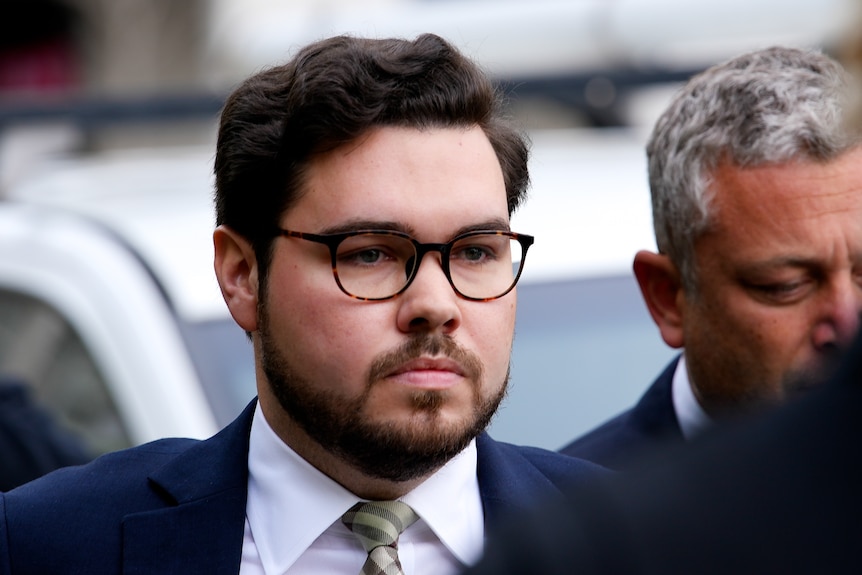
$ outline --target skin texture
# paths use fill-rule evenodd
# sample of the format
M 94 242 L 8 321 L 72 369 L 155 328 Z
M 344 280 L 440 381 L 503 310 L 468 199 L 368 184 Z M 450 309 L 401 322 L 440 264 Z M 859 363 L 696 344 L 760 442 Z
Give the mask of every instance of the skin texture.
M 427 462 L 428 456 L 397 452 L 406 459 L 393 467 L 410 467 L 414 471 L 387 477 L 387 471 L 373 468 L 374 455 L 357 454 L 356 429 L 338 430 L 348 418 L 361 423 L 383 450 L 422 444 L 429 453 L 464 446 L 487 422 L 505 391 L 515 321 L 515 292 L 490 302 L 471 302 L 456 296 L 444 275 L 438 254 L 425 255 L 413 284 L 399 298 L 378 302 L 361 302 L 340 292 L 333 278 L 327 247 L 293 238 L 276 239 L 265 298 L 260 302 L 255 259 L 247 241 L 227 227 L 215 231 L 216 271 L 227 303 L 237 323 L 253 335 L 260 408 L 277 434 L 303 458 L 356 494 L 368 498 L 393 498 L 409 491 L 447 460 Z M 502 172 L 489 141 L 480 128 L 424 130 L 386 127 L 316 158 L 308 172 L 304 194 L 280 219 L 283 228 L 315 233 L 374 228 L 399 229 L 424 242 L 444 242 L 469 228 L 508 229 L 508 213 Z
M 826 164 L 800 160 L 781 164 L 742 169 L 724 162 L 713 172 L 713 216 L 709 230 L 694 242 L 698 293 L 684 292 L 676 269 L 666 256 L 647 252 L 637 253 L 634 269 L 649 309 L 666 343 L 674 347 L 684 347 L 690 378 L 701 405 L 712 414 L 780 401 L 824 379 L 837 352 L 848 345 L 858 328 L 862 299 L 862 149 L 855 149 Z

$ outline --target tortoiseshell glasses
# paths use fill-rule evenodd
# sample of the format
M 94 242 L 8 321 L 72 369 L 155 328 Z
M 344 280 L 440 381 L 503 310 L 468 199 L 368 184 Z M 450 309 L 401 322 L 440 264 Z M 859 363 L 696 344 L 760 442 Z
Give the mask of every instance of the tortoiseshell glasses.
M 461 298 L 473 301 L 490 301 L 504 296 L 514 288 L 520 277 L 528 249 L 534 242 L 533 236 L 506 231 L 492 230 L 471 231 L 460 235 L 445 243 L 421 243 L 408 235 L 397 231 L 377 230 L 363 230 L 331 234 L 316 234 L 280 229 L 276 232 L 282 236 L 301 239 L 326 245 L 330 249 L 333 273 L 336 283 L 345 294 L 364 301 L 379 301 L 393 298 L 404 292 L 415 278 L 424 255 L 430 252 L 440 252 L 443 272 L 454 290 Z

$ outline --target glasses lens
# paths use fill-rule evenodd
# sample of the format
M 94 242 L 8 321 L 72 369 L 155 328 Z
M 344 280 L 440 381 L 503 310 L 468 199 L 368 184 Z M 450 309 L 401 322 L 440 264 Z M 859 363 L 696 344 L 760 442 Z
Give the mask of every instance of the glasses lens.
M 519 241 L 507 235 L 493 233 L 469 235 L 455 242 L 450 252 L 449 266 L 452 283 L 458 291 L 469 298 L 482 299 L 492 299 L 502 295 L 511 289 L 519 275 L 523 260 L 523 249 Z
M 340 243 L 336 253 L 336 274 L 343 289 L 352 295 L 359 298 L 374 299 L 387 298 L 399 292 L 406 284 L 416 263 L 416 252 L 413 243 L 404 237 L 376 232 L 350 236 Z
M 397 235 L 380 232 L 367 232 L 345 238 L 338 246 L 336 253 L 336 277 L 343 289 L 354 297 L 365 299 L 386 299 L 400 292 L 410 280 L 418 263 L 416 247 L 410 239 Z M 491 232 L 474 234 L 461 238 L 454 242 L 449 252 L 448 265 L 451 281 L 456 290 L 464 296 L 479 300 L 494 299 L 508 292 L 516 282 L 523 264 L 523 249 L 520 242 L 504 233 Z

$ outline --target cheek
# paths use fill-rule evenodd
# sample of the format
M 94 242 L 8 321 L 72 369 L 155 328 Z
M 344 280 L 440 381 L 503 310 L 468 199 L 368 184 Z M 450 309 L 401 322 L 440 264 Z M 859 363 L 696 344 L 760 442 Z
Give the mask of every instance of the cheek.
M 344 382 L 351 377 L 359 381 L 364 375 L 363 358 L 370 353 L 367 349 L 375 339 L 364 326 L 382 325 L 382 321 L 357 316 L 357 307 L 343 304 L 352 302 L 340 293 L 330 297 L 297 289 L 284 289 L 277 292 L 271 292 L 269 311 L 272 334 L 297 373 L 308 380 L 324 385 L 329 383 Z M 300 306 L 292 302 L 303 302 Z M 340 361 L 332 361 L 336 356 Z
M 503 376 L 508 368 L 515 328 L 515 303 L 501 302 L 506 305 L 494 306 L 487 303 L 481 304 L 490 308 L 481 310 L 482 314 L 477 318 L 476 325 L 482 326 L 472 334 L 476 341 L 475 345 L 482 355 L 488 375 L 498 379 Z
M 761 351 L 761 356 L 764 364 L 773 364 L 785 368 L 804 358 L 808 352 L 810 346 L 812 326 L 803 310 L 799 309 L 795 310 L 788 309 L 784 310 L 775 310 L 770 314 L 764 314 L 760 317 L 753 317 L 749 328 L 750 338 L 754 344 L 758 345 Z
M 715 290 L 703 290 L 697 297 L 692 299 L 684 314 L 686 322 L 692 330 L 708 330 L 712 332 L 713 337 L 723 338 L 746 337 L 757 337 L 765 324 L 773 321 L 774 310 L 767 309 L 763 305 L 753 301 L 743 292 L 724 284 Z
M 374 328 L 380 326 L 384 322 L 362 317 L 368 314 L 356 314 L 354 309 L 340 309 L 336 306 L 316 306 L 303 312 L 303 330 L 298 336 L 306 345 L 314 357 L 327 359 L 326 364 L 332 363 L 334 369 L 343 366 L 345 370 L 356 370 L 355 362 L 374 341 L 380 341 L 379 334 L 375 337 Z M 341 358 L 337 363 L 332 361 L 333 357 Z
M 733 301 L 727 299 L 720 305 L 706 306 L 700 314 L 693 314 L 689 329 L 700 333 L 700 341 L 708 343 L 704 352 L 709 353 L 709 348 L 713 349 L 715 354 L 736 357 L 738 362 L 754 362 L 762 368 L 786 364 L 807 339 L 810 328 L 804 312 L 799 309 L 767 306 L 744 298 Z

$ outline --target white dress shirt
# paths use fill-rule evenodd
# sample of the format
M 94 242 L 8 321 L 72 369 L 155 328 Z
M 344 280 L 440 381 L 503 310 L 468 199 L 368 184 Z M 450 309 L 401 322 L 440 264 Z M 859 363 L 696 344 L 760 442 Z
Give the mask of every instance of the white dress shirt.
M 359 573 L 367 555 L 357 538 L 340 521 L 341 515 L 361 499 L 306 462 L 275 434 L 258 405 L 254 415 L 250 434 L 248 496 L 240 575 L 276 575 L 308 573 L 346 574 L 353 575 Z M 414 508 L 420 519 L 399 536 L 398 553 L 405 575 L 433 574 L 438 575 L 453 574 L 479 559 L 484 541 L 484 520 L 476 472 L 477 453 L 474 441 L 468 447 L 415 489 L 400 499 Z
M 686 440 L 690 440 L 713 424 L 712 420 L 699 404 L 690 383 L 686 366 L 684 353 L 676 366 L 672 382 L 672 396 L 675 412 L 683 435 Z

